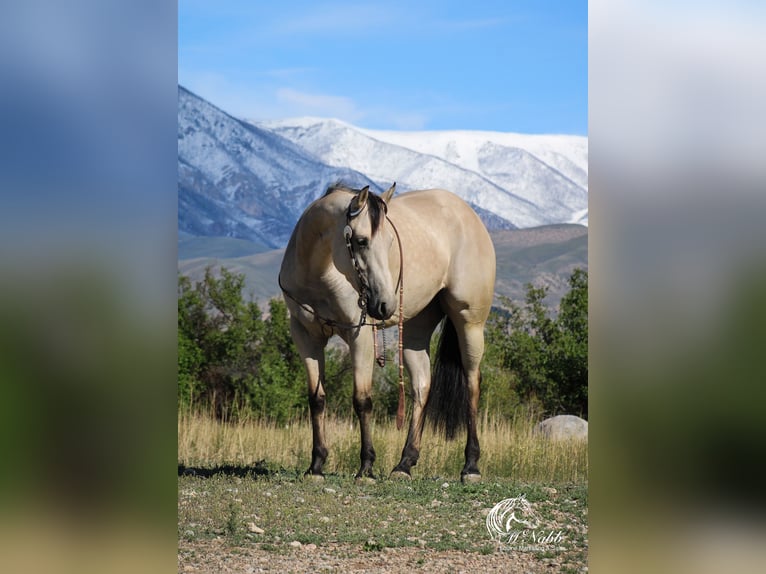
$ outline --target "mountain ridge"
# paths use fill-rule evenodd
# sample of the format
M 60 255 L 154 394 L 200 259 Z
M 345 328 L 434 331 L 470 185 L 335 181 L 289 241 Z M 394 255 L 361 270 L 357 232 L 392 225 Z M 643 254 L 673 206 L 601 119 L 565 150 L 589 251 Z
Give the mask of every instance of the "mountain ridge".
M 314 157 L 330 165 L 344 165 L 366 174 L 383 188 L 394 180 L 402 190 L 440 187 L 451 190 L 473 205 L 494 213 L 518 228 L 569 222 L 587 224 L 587 139 L 581 136 L 517 134 L 510 133 L 457 130 L 410 132 L 394 132 L 359 128 L 339 120 L 308 117 L 257 122 L 253 124 L 278 134 L 300 146 Z
M 331 166 L 314 161 L 299 147 L 278 135 L 233 117 L 179 85 L 178 143 L 179 195 L 178 229 L 195 236 L 219 236 L 251 240 L 276 248 L 286 244 L 293 227 L 306 205 L 321 194 L 329 182 L 341 180 L 350 181 L 357 185 L 370 185 L 377 191 L 383 191 L 365 175 L 348 168 Z
M 523 303 L 528 282 L 548 289 L 547 303 L 554 309 L 568 289 L 568 278 L 576 267 L 587 269 L 587 249 L 588 227 L 574 224 L 558 224 L 527 229 L 497 230 L 490 232 L 497 258 L 496 300 L 499 304 L 501 297 L 507 297 L 517 303 Z M 269 299 L 281 295 L 277 279 L 284 248 L 269 250 L 253 245 L 250 252 L 246 252 L 240 242 L 232 243 L 228 238 L 186 238 L 179 243 L 179 272 L 190 277 L 194 281 L 201 281 L 208 266 L 217 269 L 222 267 L 245 276 L 245 294 L 259 302 L 264 309 Z
M 276 279 L 281 253 L 305 207 L 323 194 L 329 185 L 339 181 L 356 188 L 368 185 L 379 194 L 396 180 L 398 192 L 438 187 L 452 191 L 467 200 L 491 232 L 497 256 L 498 270 L 497 294 L 522 299 L 526 282 L 548 286 L 554 304 L 567 289 L 567 279 L 574 267 L 587 267 L 587 138 L 580 136 L 525 134 L 462 130 L 399 132 L 358 128 L 343 121 L 311 118 L 250 122 L 233 116 L 178 85 L 178 271 L 199 279 L 207 266 L 226 266 L 247 276 L 246 285 L 259 300 L 279 294 Z

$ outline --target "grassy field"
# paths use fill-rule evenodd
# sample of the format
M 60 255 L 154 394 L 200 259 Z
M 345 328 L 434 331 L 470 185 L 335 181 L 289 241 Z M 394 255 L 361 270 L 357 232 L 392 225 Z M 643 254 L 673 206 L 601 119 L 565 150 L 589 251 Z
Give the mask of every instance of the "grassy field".
M 420 462 L 413 469 L 413 481 L 388 480 L 388 473 L 398 460 L 406 433 L 390 423 L 377 423 L 372 434 L 377 453 L 376 472 L 381 478 L 372 484 L 357 484 L 353 478 L 359 463 L 358 427 L 353 420 L 328 419 L 327 424 L 329 455 L 324 483 L 304 480 L 302 474 L 310 462 L 311 438 L 309 422 L 300 419 L 284 426 L 256 419 L 228 425 L 204 415 L 180 414 L 179 421 L 178 535 L 179 539 L 179 571 L 220 571 L 224 564 L 229 571 L 313 571 L 341 569 L 348 571 L 397 571 L 410 568 L 422 571 L 542 571 L 579 572 L 587 568 L 587 446 L 582 443 L 551 443 L 532 434 L 530 417 L 521 416 L 513 421 L 484 419 L 480 426 L 482 483 L 464 485 L 458 480 L 463 461 L 463 439 L 449 443 L 426 430 Z M 491 508 L 503 499 L 524 495 L 544 520 L 540 532 L 561 531 L 563 539 L 556 544 L 520 552 L 490 538 L 484 523 Z
M 307 419 L 297 420 L 281 425 L 259 419 L 246 420 L 233 424 L 222 423 L 207 415 L 182 413 L 178 419 L 178 462 L 188 467 L 211 467 L 229 465 L 246 467 L 256 465 L 272 471 L 302 472 L 309 467 L 311 448 L 311 428 Z M 522 414 L 512 420 L 496 419 L 485 416 L 478 425 L 481 448 L 480 470 L 486 479 L 506 479 L 512 477 L 517 481 L 543 484 L 552 483 L 584 484 L 587 479 L 587 443 L 552 443 L 532 433 L 533 418 Z M 417 466 L 413 468 L 413 477 L 457 479 L 464 461 L 464 437 L 450 442 L 426 429 L 423 437 L 421 455 Z M 329 454 L 324 473 L 343 476 L 354 474 L 359 468 L 359 430 L 355 419 L 328 418 L 326 422 L 326 437 Z M 406 435 L 406 430 L 397 431 L 393 422 L 373 423 L 372 431 L 377 457 L 375 464 L 375 474 L 386 476 L 398 462 Z

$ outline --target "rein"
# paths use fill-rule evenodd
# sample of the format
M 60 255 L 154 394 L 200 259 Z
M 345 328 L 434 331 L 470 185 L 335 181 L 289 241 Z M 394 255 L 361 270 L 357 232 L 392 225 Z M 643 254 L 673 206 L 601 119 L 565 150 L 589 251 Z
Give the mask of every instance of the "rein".
M 389 222 L 396 236 L 400 255 L 400 270 L 397 285 L 399 292 L 398 331 L 398 340 L 399 376 L 398 383 L 399 391 L 396 423 L 397 425 L 397 430 L 401 430 L 403 424 L 405 407 L 404 404 L 405 400 L 404 396 L 403 353 L 403 300 L 404 296 L 403 273 L 403 248 L 397 228 L 386 214 L 386 218 Z M 384 356 L 385 354 L 385 337 L 384 339 Z
M 296 299 L 282 284 L 281 279 L 281 274 L 278 277 L 278 284 L 284 295 L 291 299 L 305 311 L 315 316 L 318 321 L 332 330 L 334 328 L 350 330 L 359 330 L 362 326 L 372 324 L 367 322 L 364 312 L 361 316 L 359 322 L 355 324 L 342 322 L 324 317 L 317 312 L 312 308 Z

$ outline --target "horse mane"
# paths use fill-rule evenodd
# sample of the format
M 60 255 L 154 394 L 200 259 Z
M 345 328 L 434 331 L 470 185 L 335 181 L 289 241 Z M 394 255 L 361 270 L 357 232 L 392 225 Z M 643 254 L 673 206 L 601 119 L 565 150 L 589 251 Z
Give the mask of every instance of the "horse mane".
M 368 193 L 367 205 L 370 216 L 372 229 L 372 236 L 374 236 L 379 228 L 387 212 L 387 205 L 380 196 L 372 193 Z M 339 181 L 326 188 L 327 189 L 322 197 L 326 197 L 338 191 L 343 191 L 357 195 L 361 192 L 361 189 L 355 189 L 350 187 Z

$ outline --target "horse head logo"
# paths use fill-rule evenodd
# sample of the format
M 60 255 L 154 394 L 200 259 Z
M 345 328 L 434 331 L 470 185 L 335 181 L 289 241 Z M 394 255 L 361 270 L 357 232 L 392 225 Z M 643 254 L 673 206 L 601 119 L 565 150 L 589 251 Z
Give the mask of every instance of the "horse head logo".
M 521 496 L 512 498 L 505 499 L 494 506 L 488 515 L 486 521 L 486 526 L 489 533 L 492 538 L 506 538 L 515 531 L 521 529 L 535 529 L 539 527 L 542 519 L 523 494 Z

